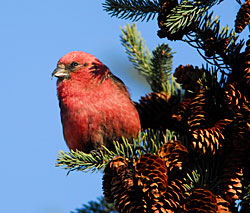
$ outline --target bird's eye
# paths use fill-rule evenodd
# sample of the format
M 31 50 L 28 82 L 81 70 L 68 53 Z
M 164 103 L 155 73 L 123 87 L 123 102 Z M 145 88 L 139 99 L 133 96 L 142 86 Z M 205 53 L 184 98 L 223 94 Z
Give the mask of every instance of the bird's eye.
M 75 67 L 79 65 L 77 62 L 72 62 L 71 65 L 71 67 Z

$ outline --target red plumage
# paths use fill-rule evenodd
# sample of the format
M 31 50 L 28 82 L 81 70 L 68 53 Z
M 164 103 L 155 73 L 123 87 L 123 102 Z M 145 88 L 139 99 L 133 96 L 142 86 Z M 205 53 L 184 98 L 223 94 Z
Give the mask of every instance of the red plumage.
M 73 150 L 77 149 L 88 153 L 92 150 L 96 149 L 102 145 L 108 147 L 112 147 L 112 141 L 118 139 L 122 136 L 130 138 L 136 136 L 140 129 L 140 121 L 138 113 L 131 100 L 126 87 L 120 79 L 113 75 L 105 65 L 92 55 L 79 51 L 75 51 L 67 54 L 58 61 L 57 68 L 51 75 L 58 77 L 57 88 L 59 103 L 61 110 L 61 121 L 62 121 L 64 137 L 69 148 Z

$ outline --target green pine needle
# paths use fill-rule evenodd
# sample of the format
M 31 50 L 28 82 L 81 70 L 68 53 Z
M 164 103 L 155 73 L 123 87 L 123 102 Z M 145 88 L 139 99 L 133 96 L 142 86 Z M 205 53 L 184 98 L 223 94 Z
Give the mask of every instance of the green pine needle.
M 150 19 L 154 19 L 155 15 L 159 12 L 160 8 L 160 3 L 156 0 L 139 0 L 135 1 L 131 0 L 106 0 L 103 4 L 104 10 L 110 14 L 111 16 L 115 16 L 119 18 L 133 20 L 131 21 L 136 21 L 140 20 L 145 21 L 143 20 L 149 21 Z
M 209 6 L 205 6 L 201 7 L 202 2 L 198 1 L 190 1 L 184 0 L 186 1 L 183 1 L 178 5 L 170 11 L 170 13 L 166 16 L 166 20 L 164 24 L 164 25 L 167 29 L 169 34 L 174 34 L 176 33 L 184 30 L 191 26 L 193 26 L 197 23 L 198 23 L 201 18 L 205 12 L 206 11 L 208 10 Z
M 220 21 L 218 17 L 213 18 L 213 12 L 209 13 L 206 11 L 201 17 L 198 24 L 197 23 L 196 31 L 187 35 L 187 39 L 183 40 L 193 47 L 197 49 L 198 53 L 202 56 L 205 61 L 211 65 L 216 66 L 224 77 L 224 74 L 228 75 L 229 71 L 232 71 L 232 66 L 237 58 L 244 44 L 244 43 L 241 39 L 237 44 L 238 37 L 233 30 L 231 30 L 227 25 L 226 27 L 220 26 Z M 207 56 L 207 55 L 203 53 L 205 43 L 204 39 L 204 35 L 207 35 L 209 33 L 214 36 L 214 42 L 215 46 L 220 45 L 220 42 L 228 41 L 228 44 L 223 51 L 223 47 L 219 47 L 219 51 L 215 48 L 211 48 L 209 49 L 211 56 Z
M 153 57 L 145 44 L 145 42 L 142 37 L 140 32 L 137 31 L 137 27 L 135 23 L 134 23 L 130 26 L 127 22 L 127 25 L 122 28 L 121 29 L 122 33 L 121 40 L 122 44 L 125 48 L 125 52 L 129 55 L 129 59 L 133 64 L 136 70 L 138 70 L 142 75 L 146 76 L 150 76 L 151 74 L 151 70 L 150 59 Z
M 188 170 L 189 170 L 186 177 L 185 176 L 185 180 L 187 184 L 185 186 L 189 191 L 193 189 L 194 188 L 202 188 L 207 189 L 216 193 L 217 193 L 218 187 L 220 181 L 218 177 L 220 176 L 220 172 L 222 171 L 219 163 L 222 159 L 218 156 L 213 157 L 197 155 L 197 156 L 193 158 Z
M 107 202 L 104 197 L 101 197 L 97 198 L 97 201 L 89 201 L 88 204 L 84 204 L 82 208 L 78 209 L 77 208 L 75 212 L 70 212 L 73 213 L 106 213 L 116 213 L 115 207 L 113 203 L 107 203 Z
M 154 49 L 152 53 L 150 52 L 143 39 L 140 32 L 138 32 L 137 27 L 135 23 L 131 25 L 127 24 L 124 28 L 121 28 L 122 33 L 121 40 L 122 44 L 125 48 L 125 51 L 128 55 L 129 59 L 133 64 L 135 69 L 141 74 L 145 76 L 153 91 L 156 92 L 161 92 L 163 91 L 170 95 L 174 95 L 179 93 L 180 86 L 176 83 L 174 78 L 171 76 L 173 52 L 171 52 L 171 48 L 165 43 L 159 45 Z
M 172 65 L 173 59 L 172 61 L 173 56 L 173 52 L 171 52 L 171 48 L 167 44 L 163 43 L 163 44 L 157 46 L 153 52 L 153 56 L 151 59 L 151 65 L 152 75 L 150 76 L 151 80 L 151 87 L 154 92 L 166 91 L 169 84 L 169 81 L 170 73 L 172 69 Z
M 229 30 L 231 29 L 227 26 L 223 27 L 220 23 L 219 17 L 215 16 L 215 18 L 213 18 L 213 12 L 209 13 L 206 13 L 204 17 L 202 19 L 199 24 L 198 29 L 195 39 L 199 49 L 200 48 L 202 47 L 204 41 L 202 41 L 201 36 L 202 33 L 211 32 L 213 32 L 217 42 L 224 41 L 222 40 L 226 39 L 230 40 L 228 45 L 224 51 L 219 53 L 215 52 L 214 55 L 218 53 L 222 59 L 223 57 L 223 63 L 224 63 L 231 66 L 235 59 L 234 59 L 239 53 L 244 43 L 241 41 L 238 43 L 236 43 L 239 37 L 240 36 L 236 36 L 236 34 L 234 30 Z M 215 60 L 219 60 L 219 58 L 214 57 Z M 219 62 L 216 64 L 220 64 Z
M 86 172 L 90 171 L 94 171 L 103 169 L 104 167 L 108 162 L 107 156 L 103 156 L 103 152 L 99 152 L 102 157 L 94 153 L 90 154 L 85 153 L 80 151 L 74 151 L 72 150 L 71 152 L 67 152 L 59 151 L 58 156 L 57 162 L 56 166 L 60 166 L 64 167 L 64 169 L 71 171 L 77 170 Z
M 142 154 L 151 153 L 156 154 L 164 142 L 160 140 L 160 131 L 147 130 L 138 134 L 138 138 L 134 139 L 132 142 L 126 138 L 122 138 L 122 142 L 114 141 L 115 150 L 111 151 L 103 145 L 100 149 L 95 151 L 88 154 L 81 151 L 75 151 L 67 152 L 59 151 L 56 166 L 62 167 L 70 172 L 73 171 L 93 172 L 103 170 L 110 160 L 111 160 L 116 156 L 121 156 L 125 158 L 130 162 L 134 162 L 134 160 L 140 158 Z M 166 130 L 165 136 L 167 140 L 171 140 L 171 138 L 175 137 L 173 132 Z

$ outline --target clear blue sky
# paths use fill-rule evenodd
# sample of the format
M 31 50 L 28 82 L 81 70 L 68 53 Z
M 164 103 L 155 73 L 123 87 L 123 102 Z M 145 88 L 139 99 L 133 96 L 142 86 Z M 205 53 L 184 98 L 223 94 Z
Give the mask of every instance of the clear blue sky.
M 1 152 L 0 157 L 1 165 L 0 188 L 0 212 L 39 213 L 67 213 L 81 207 L 82 204 L 95 199 L 102 194 L 101 183 L 102 174 L 87 174 L 79 172 L 73 172 L 66 176 L 66 171 L 55 167 L 57 151 L 61 150 L 68 151 L 63 138 L 56 92 L 55 79 L 51 81 L 51 74 L 59 58 L 70 51 L 77 50 L 88 52 L 96 56 L 110 68 L 112 72 L 118 76 L 127 84 L 134 100 L 138 100 L 139 97 L 150 91 L 141 77 L 133 75 L 128 61 L 123 48 L 120 44 L 120 27 L 125 25 L 126 21 L 111 17 L 102 9 L 101 0 L 10 0 L 1 2 L 0 25 L 1 32 L 0 37 L 1 79 L 0 88 L 1 99 L 0 110 L 1 114 L 0 133 Z M 176 53 L 174 57 L 174 68 L 181 64 L 202 65 L 202 60 L 195 50 L 180 42 L 170 42 L 158 38 L 156 34 L 157 30 L 157 19 L 144 23 L 138 23 L 138 27 L 151 50 L 159 43 L 168 42 Z M 222 24 L 227 23 L 233 27 L 234 16 L 239 8 L 236 2 L 232 0 L 223 2 L 216 13 L 224 18 Z

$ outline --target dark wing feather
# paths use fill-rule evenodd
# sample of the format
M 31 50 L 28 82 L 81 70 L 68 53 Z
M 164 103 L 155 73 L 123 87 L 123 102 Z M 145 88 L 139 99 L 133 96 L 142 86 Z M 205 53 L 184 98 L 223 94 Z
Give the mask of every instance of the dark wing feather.
M 117 85 L 120 90 L 127 94 L 128 97 L 130 97 L 130 95 L 128 91 L 126 86 L 122 80 L 110 72 L 108 74 L 108 78 L 109 78 Z

